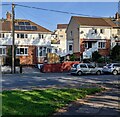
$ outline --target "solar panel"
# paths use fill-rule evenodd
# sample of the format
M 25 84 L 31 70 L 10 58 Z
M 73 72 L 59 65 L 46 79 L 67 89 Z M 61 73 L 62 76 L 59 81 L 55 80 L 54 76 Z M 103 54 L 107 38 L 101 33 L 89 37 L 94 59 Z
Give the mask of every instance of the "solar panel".
M 22 30 L 25 30 L 25 26 L 20 26 L 21 31 Z
M 19 25 L 25 25 L 24 22 L 18 22 Z
M 29 22 L 25 22 L 24 21 L 25 25 L 30 25 L 30 23 Z
M 37 27 L 36 26 L 32 26 L 32 30 L 37 30 Z
M 31 30 L 31 26 L 26 26 L 26 30 Z
M 19 26 L 15 26 L 15 30 L 19 30 Z

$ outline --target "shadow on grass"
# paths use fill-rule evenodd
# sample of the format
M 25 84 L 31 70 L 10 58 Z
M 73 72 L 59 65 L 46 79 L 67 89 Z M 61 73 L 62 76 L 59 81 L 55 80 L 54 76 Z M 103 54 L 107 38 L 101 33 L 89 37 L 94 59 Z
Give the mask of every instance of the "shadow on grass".
M 24 116 L 22 115 L 26 116 L 30 115 L 44 117 L 51 115 L 58 109 L 75 100 L 79 98 L 82 98 L 89 94 L 93 94 L 94 93 L 99 92 L 102 90 L 99 88 L 92 88 L 87 89 L 50 89 L 42 90 L 24 91 L 17 91 L 19 90 L 13 91 L 3 91 L 2 95 L 3 99 L 2 102 L 3 100 L 2 110 L 3 108 L 3 116 L 14 115 L 18 116 L 19 115 Z

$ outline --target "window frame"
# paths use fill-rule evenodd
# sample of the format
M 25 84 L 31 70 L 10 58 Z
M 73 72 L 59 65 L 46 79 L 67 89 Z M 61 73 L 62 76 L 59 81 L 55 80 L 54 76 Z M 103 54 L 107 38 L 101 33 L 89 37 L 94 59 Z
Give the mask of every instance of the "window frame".
M 16 51 L 16 56 L 28 56 L 28 47 L 17 47 Z M 21 54 L 20 49 L 24 49 L 24 53 L 22 53 Z M 27 53 L 25 53 L 26 51 L 27 48 Z M 18 50 L 19 52 L 18 54 L 17 52 Z
M 101 49 L 105 49 L 106 47 L 106 42 L 98 42 L 98 48 Z M 104 43 L 104 47 L 103 45 Z
M 73 45 L 71 44 L 69 44 L 69 49 L 68 47 L 69 51 L 74 51 L 73 50 Z M 72 49 L 70 50 L 70 46 L 72 46 Z
M 2 50 L 0 54 L 0 56 L 6 56 L 6 47 L 4 47 L 0 46 L 1 51 Z M 4 53 L 3 54 L 3 52 L 4 52 Z

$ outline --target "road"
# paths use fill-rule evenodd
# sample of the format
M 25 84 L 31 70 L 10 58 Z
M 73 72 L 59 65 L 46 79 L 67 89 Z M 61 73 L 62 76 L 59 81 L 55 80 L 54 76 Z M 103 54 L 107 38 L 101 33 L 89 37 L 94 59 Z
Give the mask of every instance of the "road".
M 100 85 L 110 88 L 115 87 L 119 87 L 119 85 L 120 75 L 115 75 L 117 76 L 111 75 L 88 75 L 78 76 L 74 76 L 68 73 L 40 73 L 36 72 L 38 73 L 32 73 L 14 74 L 3 74 L 2 77 L 2 86 L 3 90 L 6 89 L 29 89 L 38 87 L 38 88 L 57 87 L 59 88 L 64 87 L 93 87 Z
M 32 73 L 29 69 L 27 73 L 19 74 L 3 74 L 2 77 L 2 88 L 3 90 L 20 89 L 29 90 L 39 88 L 46 88 L 50 87 L 51 88 L 55 87 L 60 88 L 67 87 L 71 88 L 72 87 L 79 87 L 77 88 L 84 87 L 93 87 L 102 86 L 108 88 L 109 88 L 109 90 L 98 95 L 97 95 L 80 100 L 78 100 L 74 103 L 63 109 L 61 110 L 60 108 L 60 112 L 56 113 L 56 115 L 60 115 L 60 117 L 72 115 L 84 117 L 119 117 L 120 113 L 120 109 L 119 105 L 120 101 L 119 100 L 120 94 L 118 90 L 120 89 L 120 85 L 119 79 L 120 81 L 120 75 L 115 75 L 117 76 L 111 75 L 91 75 L 75 76 L 71 75 L 68 73 L 44 73 L 36 72 Z

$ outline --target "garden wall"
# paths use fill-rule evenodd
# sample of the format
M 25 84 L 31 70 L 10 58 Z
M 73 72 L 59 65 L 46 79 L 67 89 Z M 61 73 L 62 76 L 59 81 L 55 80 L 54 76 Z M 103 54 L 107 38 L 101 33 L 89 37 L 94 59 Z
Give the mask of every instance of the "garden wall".
M 71 68 L 72 65 L 80 62 L 78 61 L 73 62 L 75 61 L 70 61 L 68 62 L 59 63 L 51 64 L 44 64 L 43 69 L 42 67 L 42 72 L 68 72 Z

